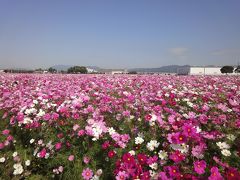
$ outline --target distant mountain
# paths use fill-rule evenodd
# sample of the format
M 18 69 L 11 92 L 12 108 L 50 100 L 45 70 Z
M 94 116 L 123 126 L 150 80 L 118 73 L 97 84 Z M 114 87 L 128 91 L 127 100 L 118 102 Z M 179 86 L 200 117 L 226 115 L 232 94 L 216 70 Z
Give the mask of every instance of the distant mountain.
M 176 65 L 170 65 L 168 66 L 164 66 L 156 68 L 138 68 L 128 69 L 129 73 L 131 71 L 144 72 L 148 72 L 171 73 L 178 73 L 180 71 L 184 71 L 184 72 L 189 70 L 190 68 L 190 66 L 188 65 L 182 65 L 184 66 Z M 75 65 L 56 65 L 51 67 L 55 69 L 58 71 L 66 71 L 71 67 Z M 92 69 L 99 72 L 102 71 L 106 71 L 106 69 L 103 69 L 96 66 L 86 66 L 87 68 Z
M 67 71 L 69 68 L 75 66 L 73 65 L 55 65 L 51 67 L 55 69 L 58 71 Z M 99 71 L 100 68 L 96 66 L 86 66 L 87 68 L 92 69 L 96 71 Z
M 153 72 L 168 73 L 178 73 L 179 70 L 183 71 L 181 70 L 185 69 L 183 70 L 187 70 L 191 67 L 189 65 L 185 65 L 181 66 L 177 65 L 170 65 L 168 66 L 164 66 L 157 68 L 140 68 L 128 69 L 128 71 L 144 72 Z
M 58 71 L 66 71 L 71 67 L 73 66 L 70 65 L 55 65 L 51 67 L 55 69 Z

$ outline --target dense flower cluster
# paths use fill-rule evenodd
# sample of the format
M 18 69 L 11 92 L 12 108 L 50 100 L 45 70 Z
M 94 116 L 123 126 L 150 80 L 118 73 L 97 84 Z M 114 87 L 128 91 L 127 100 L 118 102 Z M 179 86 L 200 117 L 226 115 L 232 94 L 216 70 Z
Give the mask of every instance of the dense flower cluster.
M 240 179 L 240 79 L 236 76 L 168 76 L 146 75 L 46 75 L 21 74 L 0 74 L 0 114 L 1 118 L 0 125 L 0 177 L 6 179 L 31 177 L 35 179 L 45 179 L 51 178 L 96 180 L 101 179 L 158 179 L 162 180 L 175 179 L 207 179 L 211 180 L 230 179 Z

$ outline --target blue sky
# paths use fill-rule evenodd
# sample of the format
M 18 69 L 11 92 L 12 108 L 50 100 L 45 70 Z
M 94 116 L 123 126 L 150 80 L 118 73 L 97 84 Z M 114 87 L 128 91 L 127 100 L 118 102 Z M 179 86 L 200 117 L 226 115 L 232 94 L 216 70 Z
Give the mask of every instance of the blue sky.
M 197 1 L 191 0 L 87 0 L 83 1 L 79 0 L 74 1 L 46 0 L 10 0 L 0 0 L 0 68 L 12 67 L 25 68 L 35 68 L 39 67 L 46 68 L 56 64 L 79 65 L 93 65 L 105 68 L 159 67 L 164 65 L 177 64 L 181 65 L 185 64 L 194 65 L 215 65 L 236 64 L 240 59 L 240 0 L 201 0 Z

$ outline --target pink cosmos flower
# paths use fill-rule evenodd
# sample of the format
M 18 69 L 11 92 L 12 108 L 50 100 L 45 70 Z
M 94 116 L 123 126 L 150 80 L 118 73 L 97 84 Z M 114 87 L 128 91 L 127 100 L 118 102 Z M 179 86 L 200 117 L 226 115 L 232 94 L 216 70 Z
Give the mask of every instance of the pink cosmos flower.
M 5 140 L 4 143 L 5 146 L 7 146 L 11 143 L 7 140 Z
M 75 131 L 79 128 L 81 127 L 77 124 L 76 123 L 73 127 L 73 131 Z
M 4 119 L 8 116 L 8 112 L 5 112 L 2 117 L 2 119 Z
M 64 137 L 64 134 L 63 133 L 59 133 L 58 135 L 57 133 L 57 137 L 60 139 Z
M 57 120 L 59 118 L 59 114 L 58 114 L 54 112 L 51 117 L 53 120 Z
M 228 163 L 225 163 L 221 161 L 218 157 L 214 156 L 213 159 L 215 162 L 221 166 L 226 167 L 224 168 L 229 168 L 229 167 Z
M 13 141 L 14 137 L 13 139 L 13 136 L 9 135 L 7 138 L 8 141 Z
M 125 171 L 119 171 L 116 177 L 116 180 L 126 180 L 128 177 L 128 173 L 127 175 Z
M 208 180 L 223 180 L 223 178 L 220 173 L 217 167 L 213 166 L 215 167 L 212 167 L 210 171 L 211 171 L 211 174 L 208 178 Z
M 60 142 L 55 144 L 55 148 L 56 150 L 60 150 L 62 146 L 62 143 Z
M 22 122 L 24 118 L 24 114 L 21 112 L 20 111 L 17 115 L 17 120 L 18 122 Z
M 90 157 L 86 156 L 84 156 L 83 160 L 85 164 L 88 164 L 90 161 L 91 160 Z
M 92 178 L 93 174 L 92 170 L 88 168 L 87 168 L 83 170 L 82 175 L 82 176 L 84 180 L 88 180 Z
M 165 172 L 159 172 L 158 179 L 161 180 L 170 180 L 170 178 L 168 178 Z
M 45 148 L 43 149 L 39 152 L 39 157 L 41 158 L 45 158 L 46 153 L 46 149 Z
M 77 120 L 78 118 L 79 120 L 79 116 L 80 117 L 78 113 L 74 113 L 73 115 L 73 119 Z
M 51 115 L 48 113 L 46 113 L 43 117 L 44 121 L 45 119 L 46 121 L 51 119 Z
M 8 135 L 10 131 L 7 129 L 6 129 L 2 131 L 3 136 L 4 135 Z
M 206 149 L 206 145 L 205 144 L 201 144 L 199 145 L 198 145 L 192 148 L 192 154 L 194 157 L 201 158 L 203 157 L 204 150 Z
M 84 135 L 85 133 L 85 131 L 83 130 L 79 130 L 78 133 L 79 138 L 80 137 Z
M 195 161 L 194 164 L 194 168 L 195 172 L 197 172 L 199 174 L 204 174 L 205 172 L 206 164 L 207 163 L 203 160 L 199 161 Z
M 173 135 L 171 138 L 171 139 L 174 144 L 182 144 L 186 142 L 187 140 L 186 136 L 183 134 L 178 132 L 174 134 Z
M 147 160 L 147 164 L 150 165 L 158 161 L 158 156 L 154 155 L 153 157 L 149 157 Z
M 70 155 L 68 158 L 69 161 L 73 161 L 74 159 L 74 155 Z
M 183 133 L 185 136 L 192 137 L 197 134 L 196 133 L 196 131 L 197 133 L 196 128 L 195 129 L 192 125 L 188 124 L 184 124 L 183 128 L 181 129 L 183 129 Z
M 13 158 L 15 162 L 19 162 L 20 161 L 20 157 L 18 156 L 16 156 Z

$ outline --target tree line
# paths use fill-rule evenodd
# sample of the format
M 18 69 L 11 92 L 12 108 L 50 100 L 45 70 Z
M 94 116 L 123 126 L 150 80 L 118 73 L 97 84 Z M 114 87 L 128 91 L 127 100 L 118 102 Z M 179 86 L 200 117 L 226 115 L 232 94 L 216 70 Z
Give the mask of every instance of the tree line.
M 225 74 L 230 73 L 236 72 L 234 73 L 240 73 L 240 66 L 236 66 L 238 67 L 234 70 L 234 67 L 232 66 L 224 66 L 220 69 L 221 73 Z

